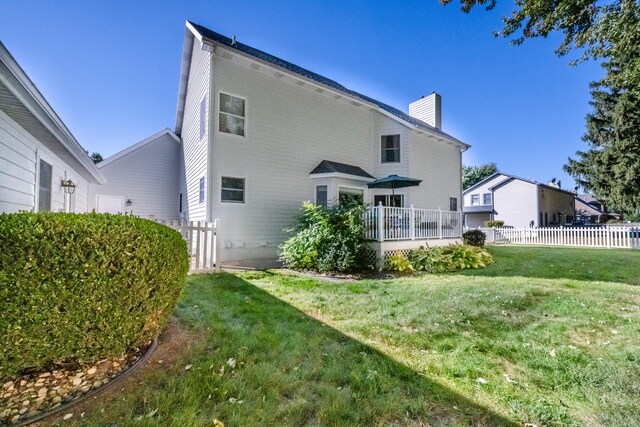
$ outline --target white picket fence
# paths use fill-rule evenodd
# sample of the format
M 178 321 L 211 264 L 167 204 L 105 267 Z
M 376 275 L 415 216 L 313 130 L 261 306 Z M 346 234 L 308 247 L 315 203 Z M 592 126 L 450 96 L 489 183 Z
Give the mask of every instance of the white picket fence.
M 625 227 L 618 226 L 614 227 L 569 227 L 547 228 L 497 228 L 493 229 L 495 243 L 503 243 L 541 245 L 572 246 L 609 248 L 617 248 L 640 249 L 640 227 Z
M 219 242 L 218 235 L 220 224 L 220 220 L 215 218 L 214 222 L 196 221 L 189 222 L 176 220 L 158 221 L 163 224 L 178 231 L 185 240 L 190 257 L 190 272 L 194 272 L 221 271 L 221 267 L 218 261 L 219 255 Z
M 401 240 L 456 238 L 462 237 L 462 213 L 457 211 L 432 210 L 428 209 L 419 209 L 412 206 L 408 208 L 394 207 L 386 207 L 380 205 L 367 208 L 363 217 L 366 239 L 378 241 Z

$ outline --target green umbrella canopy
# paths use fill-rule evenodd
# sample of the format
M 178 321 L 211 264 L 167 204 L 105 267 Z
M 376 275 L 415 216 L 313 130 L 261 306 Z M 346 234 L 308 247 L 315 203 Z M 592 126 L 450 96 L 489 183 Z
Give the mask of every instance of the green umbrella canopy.
M 392 196 L 395 196 L 395 188 L 401 188 L 417 186 L 422 182 L 422 180 L 406 177 L 404 177 L 393 174 L 386 177 L 378 179 L 367 184 L 369 188 L 388 188 L 392 189 Z

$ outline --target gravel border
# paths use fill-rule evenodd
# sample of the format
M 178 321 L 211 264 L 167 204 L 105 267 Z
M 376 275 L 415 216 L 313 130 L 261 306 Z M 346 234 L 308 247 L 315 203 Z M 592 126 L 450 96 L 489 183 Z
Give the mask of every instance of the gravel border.
M 14 427 L 22 427 L 44 419 L 69 409 L 82 402 L 103 392 L 120 383 L 138 370 L 149 358 L 155 351 L 158 345 L 158 339 L 154 338 L 151 345 L 141 357 L 132 365 L 126 370 L 121 373 L 116 377 L 98 388 L 90 391 L 62 405 L 43 412 L 29 419 L 22 420 L 15 424 L 8 424 Z

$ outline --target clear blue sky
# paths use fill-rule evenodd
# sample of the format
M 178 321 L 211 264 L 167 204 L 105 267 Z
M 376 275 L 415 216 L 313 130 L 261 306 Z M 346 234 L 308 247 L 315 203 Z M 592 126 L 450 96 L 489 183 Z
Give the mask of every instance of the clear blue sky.
M 302 66 L 333 79 L 350 88 L 407 111 L 409 102 L 436 90 L 443 98 L 443 130 L 473 146 L 463 157 L 467 165 L 495 161 L 502 171 L 544 182 L 556 177 L 563 180 L 563 188 L 572 188 L 573 182 L 561 169 L 568 156 L 587 146 L 580 140 L 585 130 L 585 115 L 590 111 L 588 83 L 601 77 L 601 68 L 594 62 L 568 67 L 569 60 L 576 56 L 557 58 L 553 52 L 560 40 L 559 36 L 543 40 L 531 40 L 517 48 L 490 33 L 501 28 L 501 17 L 510 11 L 514 0 L 498 0 L 498 7 L 489 13 L 480 8 L 469 15 L 462 13 L 456 3 L 443 7 L 435 0 L 393 2 L 369 0 L 308 1 L 304 0 L 206 1 L 66 1 L 4 0 L 0 17 L 0 38 L 84 147 L 106 157 L 162 129 L 174 126 L 184 25 L 187 19 Z

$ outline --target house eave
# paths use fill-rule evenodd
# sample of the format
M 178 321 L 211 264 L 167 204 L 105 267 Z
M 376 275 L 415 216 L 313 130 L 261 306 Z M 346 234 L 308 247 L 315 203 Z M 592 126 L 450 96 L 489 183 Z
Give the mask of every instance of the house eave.
M 309 174 L 310 179 L 331 178 L 339 178 L 352 180 L 359 181 L 366 183 L 374 181 L 376 179 L 357 175 L 353 175 L 339 172 L 329 172 L 325 173 L 321 173 Z
M 166 128 L 136 143 L 105 159 L 101 162 L 96 165 L 100 169 L 118 160 L 131 154 L 164 135 L 170 136 L 176 143 L 180 144 L 180 139 L 176 136 L 174 132 L 167 128 Z

